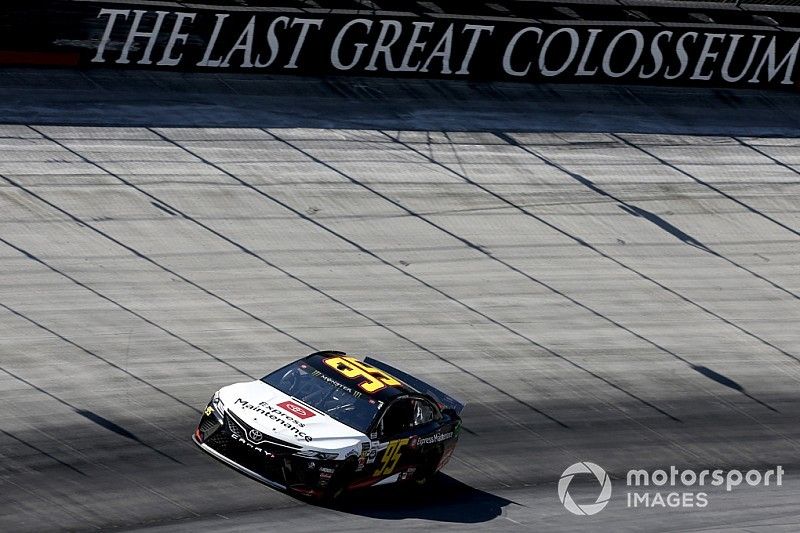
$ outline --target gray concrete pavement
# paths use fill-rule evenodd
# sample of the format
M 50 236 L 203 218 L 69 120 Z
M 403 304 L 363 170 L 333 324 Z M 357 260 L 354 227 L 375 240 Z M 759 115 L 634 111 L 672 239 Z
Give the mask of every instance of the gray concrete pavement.
M 136 122 L 148 109 L 119 107 L 101 126 L 81 126 L 69 107 L 55 120 L 22 120 L 32 109 L 20 98 L 13 124 L 0 126 L 0 452 L 0 530 L 113 529 L 210 530 L 352 530 L 399 529 L 598 530 L 797 529 L 800 518 L 799 460 L 800 306 L 800 135 L 770 139 L 728 122 L 729 135 L 691 136 L 676 119 L 659 132 L 618 129 L 619 122 L 549 133 L 519 117 L 506 129 L 470 127 L 470 110 L 449 108 L 448 124 L 402 127 L 409 118 L 388 113 L 369 127 L 346 127 L 347 109 L 333 115 L 337 128 L 274 123 L 257 112 L 239 128 L 177 123 L 195 108 L 189 101 L 143 125 Z M 188 438 L 209 395 L 221 385 L 260 375 L 289 360 L 323 347 L 376 356 L 433 381 L 469 400 L 459 451 L 431 491 L 415 496 L 390 490 L 355 495 L 335 510 L 312 506 L 249 481 L 196 450 Z M 708 508 L 648 509 L 626 507 L 625 473 L 631 468 L 669 468 L 785 468 L 782 486 L 709 489 Z M 594 461 L 611 473 L 614 490 L 609 507 L 593 517 L 570 516 L 559 502 L 555 486 L 563 469 L 576 461 Z M 575 496 L 592 501 L 595 484 L 575 481 Z M 793 97 L 779 94 L 772 102 L 776 118 Z M 204 122 L 215 114 L 204 111 L 190 120 Z

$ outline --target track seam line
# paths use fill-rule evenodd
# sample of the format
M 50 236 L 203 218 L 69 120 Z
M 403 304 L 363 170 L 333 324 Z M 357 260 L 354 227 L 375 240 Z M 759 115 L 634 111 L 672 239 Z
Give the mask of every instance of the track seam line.
M 615 133 L 610 133 L 610 135 L 625 144 L 644 153 L 657 161 L 663 165 L 673 169 L 686 177 L 743 207 L 753 213 L 794 234 L 795 236 L 800 237 L 800 232 L 777 220 L 731 195 L 705 181 L 698 178 L 688 172 L 647 150 L 635 143 Z
M 639 277 L 655 285 L 685 302 L 716 318 L 724 323 L 797 362 L 800 362 L 800 358 L 788 352 L 691 299 L 653 278 L 639 271 L 591 244 L 569 233 L 525 208 L 518 206 L 504 197 L 468 178 L 462 177 L 469 183 L 478 187 L 517 210 L 563 235 Z M 521 145 L 509 137 L 506 142 L 537 158 L 546 164 L 558 170 L 582 183 L 586 181 L 591 183 L 588 187 L 596 192 L 624 205 L 628 203 L 600 189 L 584 177 L 570 171 L 561 165 L 527 147 Z M 494 133 L 502 138 L 507 135 Z M 783 292 L 789 292 L 784 289 L 780 288 Z M 792 292 L 788 293 L 797 298 Z
M 218 170 L 232 179 L 298 216 L 353 246 L 358 250 L 376 259 L 385 265 L 416 281 L 452 301 L 531 344 L 604 382 L 613 388 L 653 409 L 675 421 L 680 420 L 649 402 L 635 395 L 573 361 L 483 313 L 452 296 L 392 264 L 368 249 L 309 217 L 285 203 L 260 190 L 217 164 L 211 162 L 177 142 L 165 136 L 151 128 L 153 132 L 160 136 L 166 141 L 180 148 L 201 161 Z M 349 180 L 354 180 L 334 167 L 327 164 L 317 159 L 283 139 L 279 138 L 272 133 L 261 129 L 268 135 L 299 152 L 311 160 L 323 165 Z M 443 361 L 474 377 L 475 375 L 449 360 L 423 347 L 423 349 Z M 496 390 L 500 390 L 496 386 L 491 385 Z
M 255 377 L 202 348 L 150 319 L 118 302 L 61 270 L 51 265 L 37 256 L 1 237 L 0 242 L 13 249 L 28 258 L 40 264 L 55 273 L 65 278 L 95 295 L 161 331 L 173 338 L 202 353 L 243 375 L 251 379 L 255 379 Z
M 675 353 L 582 303 L 549 285 L 535 278 L 507 262 L 496 257 L 479 246 L 466 239 L 461 237 L 412 210 L 404 206 L 399 202 L 363 183 L 337 168 L 332 164 L 325 162 L 286 140 L 282 139 L 273 133 L 266 131 L 271 135 L 304 155 L 313 161 L 324 166 L 348 180 L 354 184 L 365 189 L 405 212 L 453 238 L 470 248 L 479 252 L 509 269 L 536 283 L 596 316 L 675 358 L 686 364 L 692 366 L 689 361 Z M 428 159 L 425 155 L 402 142 L 394 139 L 384 132 L 380 132 L 391 140 L 405 146 L 414 152 Z M 448 172 L 458 175 L 455 171 L 436 161 L 429 159 L 434 164 L 443 168 Z M 675 420 L 679 420 L 649 403 L 648 405 Z M 573 236 L 572 239 L 584 245 L 591 246 L 583 240 Z M 466 176 L 461 178 L 472 183 Z M 554 354 L 551 350 L 545 348 L 549 353 Z M 632 393 L 619 389 L 630 395 Z M 574 366 L 578 365 L 570 361 Z M 491 194 L 495 194 L 487 190 Z
M 415 341 L 393 329 L 381 323 L 310 283 L 265 259 L 259 254 L 242 245 L 165 201 L 103 167 L 102 165 L 90 160 L 78 152 L 31 126 L 27 126 L 46 139 L 117 180 L 149 198 L 167 207 L 185 219 L 192 222 L 201 228 L 216 236 L 247 255 L 256 259 L 315 292 L 322 295 L 375 325 L 382 328 L 418 348 L 452 365 L 488 386 L 561 426 L 567 429 L 567 425 L 538 408 L 506 392 L 456 364 L 451 362 Z M 193 154 L 184 148 L 161 135 L 154 129 L 147 129 L 169 143 L 173 144 L 207 164 L 211 164 Z M 9 182 L 31 193 L 8 178 L 0 175 Z M 231 174 L 219 169 L 227 175 Z

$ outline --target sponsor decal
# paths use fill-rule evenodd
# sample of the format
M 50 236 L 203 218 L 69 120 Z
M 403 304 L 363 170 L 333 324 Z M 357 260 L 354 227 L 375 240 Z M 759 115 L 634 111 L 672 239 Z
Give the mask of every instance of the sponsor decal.
M 405 480 L 412 479 L 413 475 L 416 471 L 416 467 L 411 467 L 401 473 L 398 480 Z
M 368 456 L 370 451 L 371 445 L 369 442 L 361 442 L 361 450 L 358 456 L 358 460 L 357 464 L 356 471 L 362 471 L 366 465 Z
M 280 407 L 291 413 L 297 417 L 304 420 L 315 416 L 315 413 L 309 409 L 301 406 L 291 401 L 286 401 L 276 404 Z
M 311 374 L 325 381 L 329 384 L 343 390 L 348 393 L 356 397 L 360 397 L 361 393 L 352 389 L 352 388 L 328 376 L 320 371 L 315 369 Z
M 378 450 L 379 442 L 375 440 L 370 442 L 370 448 L 367 457 L 366 464 L 371 464 L 375 462 L 377 455 Z
M 439 433 L 432 435 L 428 437 L 418 438 L 416 441 L 416 445 L 421 445 L 437 443 L 447 440 L 454 436 L 454 431 L 443 433 Z
M 320 486 L 327 486 L 333 476 L 334 472 L 334 468 L 324 467 L 319 468 L 319 482 Z
M 234 405 L 254 412 L 260 414 L 273 421 L 292 432 L 296 438 L 310 442 L 314 439 L 302 430 L 306 425 L 283 410 L 272 406 L 264 401 L 254 404 L 247 401 L 241 398 L 237 398 Z

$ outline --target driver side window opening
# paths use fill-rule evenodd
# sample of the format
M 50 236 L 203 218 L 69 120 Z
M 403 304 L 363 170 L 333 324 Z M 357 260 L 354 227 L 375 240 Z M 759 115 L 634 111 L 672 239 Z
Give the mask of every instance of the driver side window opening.
M 383 437 L 391 437 L 399 434 L 411 428 L 414 420 L 414 408 L 411 400 L 407 399 L 401 399 L 389 406 L 380 423 L 379 432 Z
M 417 399 L 412 401 L 414 405 L 414 415 L 413 426 L 419 426 L 424 425 L 436 419 L 436 412 L 431 404 L 424 400 Z
M 381 436 L 391 438 L 392 436 L 401 434 L 415 427 L 424 425 L 430 423 L 438 418 L 438 414 L 433 405 L 426 401 L 421 399 L 415 399 L 406 398 L 397 401 L 389 406 L 378 427 L 378 431 Z

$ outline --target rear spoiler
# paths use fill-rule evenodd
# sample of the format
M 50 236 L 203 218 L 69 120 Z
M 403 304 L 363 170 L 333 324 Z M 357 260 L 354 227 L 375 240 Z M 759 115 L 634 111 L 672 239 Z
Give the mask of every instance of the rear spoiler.
M 441 405 L 446 408 L 453 409 L 459 415 L 466 405 L 464 403 L 426 383 L 414 377 L 387 364 L 368 357 L 364 361 L 368 364 L 386 372 L 404 382 L 412 388 L 422 393 L 429 395 Z

